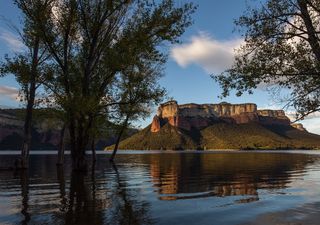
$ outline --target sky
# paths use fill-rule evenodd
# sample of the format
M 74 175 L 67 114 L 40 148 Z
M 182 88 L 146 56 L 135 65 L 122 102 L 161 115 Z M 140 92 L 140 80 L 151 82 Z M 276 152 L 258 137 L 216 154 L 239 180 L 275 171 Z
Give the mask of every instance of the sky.
M 173 46 L 166 46 L 169 54 L 169 58 L 165 67 L 164 76 L 159 83 L 168 90 L 168 97 L 177 100 L 179 104 L 190 103 L 217 103 L 224 101 L 231 103 L 256 103 L 259 109 L 281 109 L 284 105 L 277 102 L 277 100 L 267 91 L 265 87 L 261 87 L 254 91 L 253 95 L 244 95 L 237 98 L 233 91 L 229 97 L 221 99 L 218 97 L 221 93 L 221 88 L 209 75 L 216 74 L 223 71 L 232 65 L 234 53 L 234 49 L 240 46 L 243 41 L 241 34 L 235 30 L 234 20 L 238 18 L 244 11 L 247 5 L 258 4 L 262 4 L 257 0 L 193 0 L 199 7 L 193 16 L 194 24 L 188 28 L 181 38 L 181 43 Z M 19 40 L 15 31 L 7 26 L 7 21 L 19 27 L 21 19 L 19 12 L 15 5 L 10 1 L 0 0 L 0 59 L 1 61 L 6 53 L 10 55 L 16 52 L 23 51 L 23 46 Z M 19 107 L 21 103 L 16 100 L 18 91 L 18 86 L 13 76 L 8 76 L 4 78 L 0 78 L 0 106 L 13 107 Z M 320 120 L 317 113 L 301 122 L 308 131 L 320 134 Z M 147 125 L 152 121 L 153 114 L 145 120 L 136 123 L 142 127 Z M 176 0 L 177 5 L 189 2 L 189 0 Z M 293 114 L 291 110 L 288 114 Z

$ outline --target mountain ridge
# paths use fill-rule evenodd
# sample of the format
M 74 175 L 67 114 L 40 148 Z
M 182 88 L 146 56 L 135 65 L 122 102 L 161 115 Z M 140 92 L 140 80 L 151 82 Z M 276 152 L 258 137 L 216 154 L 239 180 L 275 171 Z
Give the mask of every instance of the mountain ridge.
M 238 104 L 223 103 L 215 104 L 188 104 L 180 105 L 175 101 L 169 101 L 159 106 L 157 115 L 155 115 L 151 124 L 141 131 L 122 141 L 119 146 L 120 149 L 135 149 L 139 150 L 154 149 L 154 150 L 165 149 L 179 150 L 186 149 L 287 149 L 318 149 L 320 146 L 320 136 L 318 135 L 309 133 L 301 124 L 292 124 L 290 120 L 285 114 L 284 110 L 258 110 L 256 104 L 252 103 Z

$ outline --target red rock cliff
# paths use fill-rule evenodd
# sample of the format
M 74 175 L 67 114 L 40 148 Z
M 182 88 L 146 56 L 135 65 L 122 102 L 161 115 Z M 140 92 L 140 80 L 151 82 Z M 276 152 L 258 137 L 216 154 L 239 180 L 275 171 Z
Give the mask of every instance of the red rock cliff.
M 158 108 L 158 114 L 155 116 L 151 125 L 151 132 L 157 132 L 161 129 L 161 125 L 168 123 L 173 126 L 187 130 L 191 130 L 192 128 L 201 129 L 213 124 L 218 121 L 222 121 L 230 123 L 240 124 L 244 123 L 257 122 L 266 125 L 272 125 L 277 124 L 286 125 L 290 125 L 290 121 L 283 110 L 258 110 L 257 105 L 253 103 L 237 104 L 232 104 L 224 102 L 217 104 L 196 104 L 192 103 L 188 104 L 178 105 L 177 101 L 173 100 L 160 105 Z

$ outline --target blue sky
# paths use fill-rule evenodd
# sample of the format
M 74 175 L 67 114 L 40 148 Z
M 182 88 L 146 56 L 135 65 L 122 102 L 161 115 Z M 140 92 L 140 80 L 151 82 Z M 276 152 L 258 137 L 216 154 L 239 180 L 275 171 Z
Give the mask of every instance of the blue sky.
M 233 57 L 233 49 L 237 47 L 241 44 L 242 40 L 241 36 L 238 32 L 234 32 L 235 28 L 233 21 L 241 15 L 246 7 L 246 4 L 260 4 L 259 1 L 249 0 L 199 0 L 194 1 L 199 7 L 193 17 L 194 23 L 181 38 L 182 44 L 169 47 L 170 56 L 165 71 L 165 76 L 160 80 L 160 84 L 166 88 L 170 97 L 174 98 L 180 103 L 217 103 L 222 101 L 226 101 L 232 103 L 239 103 L 252 102 L 257 104 L 259 108 L 263 108 L 280 109 L 283 105 L 277 104 L 271 95 L 263 88 L 256 90 L 253 95 L 244 95 L 241 97 L 236 97 L 233 92 L 229 97 L 221 100 L 218 97 L 221 92 L 220 87 L 214 82 L 210 76 L 211 73 L 219 73 L 231 65 Z M 0 23 L 0 60 L 6 54 L 11 54 L 22 49 L 13 30 L 10 29 L 3 20 Z M 18 87 L 13 77 L 9 76 L 4 78 L 0 78 L 0 105 L 16 107 L 20 105 L 15 99 Z M 20 25 L 19 12 L 11 1 L 0 1 L 0 16 L 5 18 L 18 26 Z M 312 132 L 320 133 L 319 118 L 313 118 L 307 119 L 302 122 L 307 129 Z M 142 127 L 151 122 L 152 116 L 143 121 L 138 122 Z M 188 2 L 188 0 L 176 0 L 177 4 Z

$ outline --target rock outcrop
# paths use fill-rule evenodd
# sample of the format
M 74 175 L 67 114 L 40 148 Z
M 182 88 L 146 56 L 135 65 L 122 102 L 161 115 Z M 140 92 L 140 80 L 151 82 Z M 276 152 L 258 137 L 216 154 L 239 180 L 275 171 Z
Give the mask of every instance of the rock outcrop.
M 256 104 L 231 104 L 223 102 L 219 104 L 188 104 L 180 105 L 175 101 L 169 101 L 159 106 L 157 115 L 153 119 L 152 124 L 130 137 L 120 142 L 119 149 L 142 150 L 198 150 L 231 149 L 300 149 L 320 149 L 320 135 L 313 134 L 306 131 L 301 124 L 292 124 L 283 110 L 258 110 Z M 106 148 L 113 149 L 113 145 Z
M 294 123 L 296 124 L 291 124 L 291 126 L 301 131 L 307 131 L 303 126 L 301 123 Z
M 192 128 L 201 129 L 218 122 L 222 121 L 233 124 L 242 124 L 254 122 L 266 125 L 290 125 L 290 119 L 285 114 L 284 110 L 258 110 L 257 105 L 253 103 L 237 104 L 232 104 L 224 102 L 217 104 L 193 104 L 195 103 L 178 105 L 177 101 L 173 100 L 160 105 L 156 116 L 155 116 L 151 125 L 151 132 L 159 132 L 162 126 L 168 123 L 172 126 L 190 131 Z M 301 127 L 297 125 L 295 128 L 299 129 Z
M 50 118 L 50 110 L 46 113 L 47 109 L 34 109 L 34 116 L 32 128 L 32 137 L 31 146 L 32 150 L 56 150 L 60 141 L 60 136 L 62 124 L 54 118 Z M 20 150 L 23 142 L 23 129 L 24 121 L 23 121 L 25 110 L 23 109 L 0 109 L 0 150 Z M 106 145 L 110 145 L 115 143 L 116 139 L 116 135 L 109 134 L 111 135 L 108 137 L 102 137 L 96 140 L 96 149 L 103 149 Z M 130 136 L 138 131 L 130 128 L 125 136 L 126 137 Z M 68 137 L 66 143 L 68 149 Z
M 156 116 L 158 115 L 154 116 L 151 126 L 151 132 L 159 132 L 161 127 L 160 120 L 158 116 Z

